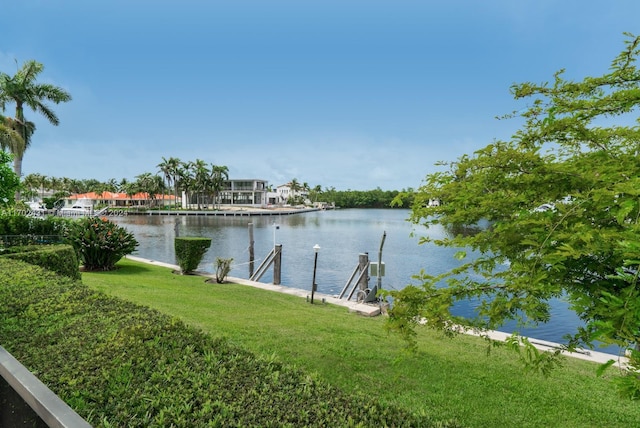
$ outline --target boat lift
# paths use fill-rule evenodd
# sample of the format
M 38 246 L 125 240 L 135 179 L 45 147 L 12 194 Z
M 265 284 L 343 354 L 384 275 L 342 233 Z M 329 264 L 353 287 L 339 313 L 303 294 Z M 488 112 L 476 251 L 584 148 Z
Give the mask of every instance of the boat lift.
M 377 295 L 378 291 L 382 289 L 382 277 L 384 274 L 384 264 L 382 261 L 382 252 L 386 236 L 386 231 L 383 233 L 378 254 L 378 263 L 372 263 L 368 261 L 368 253 L 361 254 L 358 265 L 356 266 L 347 282 L 338 296 L 339 300 L 343 298 L 351 285 L 351 289 L 346 300 L 350 300 L 356 292 L 357 287 L 360 283 L 361 286 L 356 295 L 356 301 L 364 303 L 374 303 L 379 301 Z M 372 274 L 377 276 L 377 280 L 376 284 L 371 290 L 364 284 L 368 284 L 369 278 L 368 274 L 370 269 Z M 352 283 L 357 274 L 357 278 L 353 286 Z

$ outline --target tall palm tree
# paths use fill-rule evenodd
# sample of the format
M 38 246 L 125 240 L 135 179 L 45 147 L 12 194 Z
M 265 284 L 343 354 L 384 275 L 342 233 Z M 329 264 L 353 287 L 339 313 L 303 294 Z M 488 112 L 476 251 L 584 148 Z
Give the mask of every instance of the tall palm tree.
M 204 161 L 200 159 L 196 159 L 196 161 L 192 163 L 192 167 L 194 172 L 194 189 L 197 193 L 196 192 L 197 204 L 199 210 L 204 196 L 207 192 L 210 187 L 210 171 L 207 165 Z
M 297 203 L 298 196 L 300 191 L 302 190 L 302 186 L 299 181 L 295 178 L 294 178 L 290 181 L 289 185 L 290 193 L 288 203 L 293 204 Z
M 225 181 L 228 180 L 228 166 L 220 166 L 212 164 L 211 167 L 211 185 L 214 197 L 214 209 L 217 201 L 219 209 L 220 206 L 219 195 Z
M 311 191 L 311 187 L 310 186 L 307 182 L 303 182 L 302 186 L 302 190 L 304 193 L 303 197 L 306 201 L 307 200 L 309 196 L 309 192 Z
M 14 153 L 14 171 L 19 178 L 22 172 L 22 163 L 24 152 L 29 147 L 30 139 L 33 129 L 29 130 L 29 126 L 24 115 L 24 106 L 30 107 L 34 112 L 42 114 L 50 123 L 56 126 L 60 123 L 55 113 L 46 102 L 48 101 L 56 103 L 71 101 L 71 95 L 63 89 L 48 83 L 39 83 L 35 80 L 44 69 L 43 65 L 33 60 L 27 60 L 13 77 L 0 72 L 0 110 L 4 111 L 7 103 L 15 103 L 15 117 L 16 131 L 22 136 L 24 143 L 23 150 Z M 19 194 L 15 195 L 19 198 Z
M 321 185 L 315 185 L 312 190 L 311 188 L 311 193 L 313 193 L 314 197 L 314 202 L 317 202 L 318 197 L 322 191 L 322 189 Z
M 182 190 L 184 193 L 183 207 L 188 209 L 191 203 L 190 194 L 193 187 L 194 175 L 192 171 L 192 167 L 193 163 L 189 161 L 187 162 L 181 162 L 177 170 L 176 181 L 176 188 Z
M 181 163 L 180 159 L 173 157 L 169 157 L 169 159 L 162 158 L 163 162 L 157 165 L 159 169 L 167 183 L 167 187 L 172 187 L 174 191 L 174 204 L 177 200 L 177 188 L 178 172 Z

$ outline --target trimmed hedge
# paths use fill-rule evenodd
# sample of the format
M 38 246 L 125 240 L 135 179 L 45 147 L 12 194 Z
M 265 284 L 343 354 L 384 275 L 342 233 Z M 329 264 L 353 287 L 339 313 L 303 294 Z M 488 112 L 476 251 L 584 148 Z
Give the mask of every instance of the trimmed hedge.
M 403 410 L 378 403 L 371 397 L 349 395 L 302 371 L 270 359 L 262 359 L 219 338 L 215 338 L 156 311 L 96 292 L 76 281 L 19 261 L 0 258 L 0 343 L 91 424 L 96 426 L 141 427 L 169 426 L 184 427 L 325 427 L 329 426 L 374 427 L 417 427 L 438 426 L 424 416 L 411 414 Z
M 28 217 L 18 212 L 8 211 L 0 211 L 0 235 L 62 235 L 72 220 L 66 218 L 51 216 L 40 218 Z
M 176 262 L 180 268 L 182 274 L 189 274 L 196 270 L 204 255 L 210 246 L 211 244 L 211 238 L 199 237 L 175 237 L 174 244 Z
M 71 245 L 59 244 L 57 245 L 34 245 L 10 247 L 0 252 L 0 257 L 6 257 L 12 259 L 21 260 L 28 263 L 40 266 L 62 275 L 67 276 L 73 279 L 80 279 L 79 263 L 75 251 Z

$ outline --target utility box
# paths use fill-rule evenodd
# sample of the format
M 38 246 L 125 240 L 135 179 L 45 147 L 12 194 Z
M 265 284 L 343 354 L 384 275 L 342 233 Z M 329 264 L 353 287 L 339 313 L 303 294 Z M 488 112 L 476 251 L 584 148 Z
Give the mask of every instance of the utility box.
M 373 277 L 377 277 L 378 275 L 378 263 L 376 262 L 371 262 L 370 265 L 370 276 Z M 380 272 L 380 277 L 385 276 L 385 263 L 383 262 L 381 263 Z

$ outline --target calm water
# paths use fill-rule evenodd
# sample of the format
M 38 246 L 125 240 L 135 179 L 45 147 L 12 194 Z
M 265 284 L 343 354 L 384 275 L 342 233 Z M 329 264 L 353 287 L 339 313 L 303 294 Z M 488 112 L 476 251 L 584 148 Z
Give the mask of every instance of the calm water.
M 418 237 L 428 234 L 433 237 L 445 234 L 442 229 L 426 229 L 406 221 L 409 210 L 369 210 L 344 209 L 328 211 L 320 211 L 284 216 L 259 216 L 251 217 L 139 216 L 117 217 L 113 220 L 135 234 L 140 244 L 134 255 L 150 259 L 175 264 L 174 239 L 176 232 L 181 236 L 203 236 L 212 238 L 212 244 L 198 269 L 214 273 L 214 262 L 217 257 L 234 259 L 231 277 L 249 278 L 249 223 L 253 223 L 256 266 L 266 257 L 276 243 L 283 245 L 281 285 L 310 290 L 313 276 L 314 245 L 320 245 L 316 277 L 318 292 L 331 295 L 339 294 L 357 265 L 359 253 L 369 253 L 369 261 L 377 261 L 382 235 L 386 232 L 382 256 L 386 270 L 381 286 L 386 289 L 400 289 L 409 284 L 419 284 L 412 277 L 422 269 L 431 274 L 443 273 L 460 263 L 453 257 L 457 250 L 438 247 L 431 244 L 418 245 Z M 521 329 L 522 334 L 548 341 L 563 342 L 562 336 L 573 331 L 581 322 L 574 313 L 568 310 L 565 302 L 557 300 L 552 302 L 552 319 L 550 323 L 530 329 Z M 461 315 L 470 315 L 474 306 L 470 303 L 457 305 L 456 312 Z M 261 278 L 261 282 L 272 283 L 273 275 L 270 268 Z M 503 331 L 511 332 L 516 324 L 504 325 Z M 598 351 L 616 353 L 615 347 Z M 371 277 L 370 287 L 375 285 L 377 278 Z

